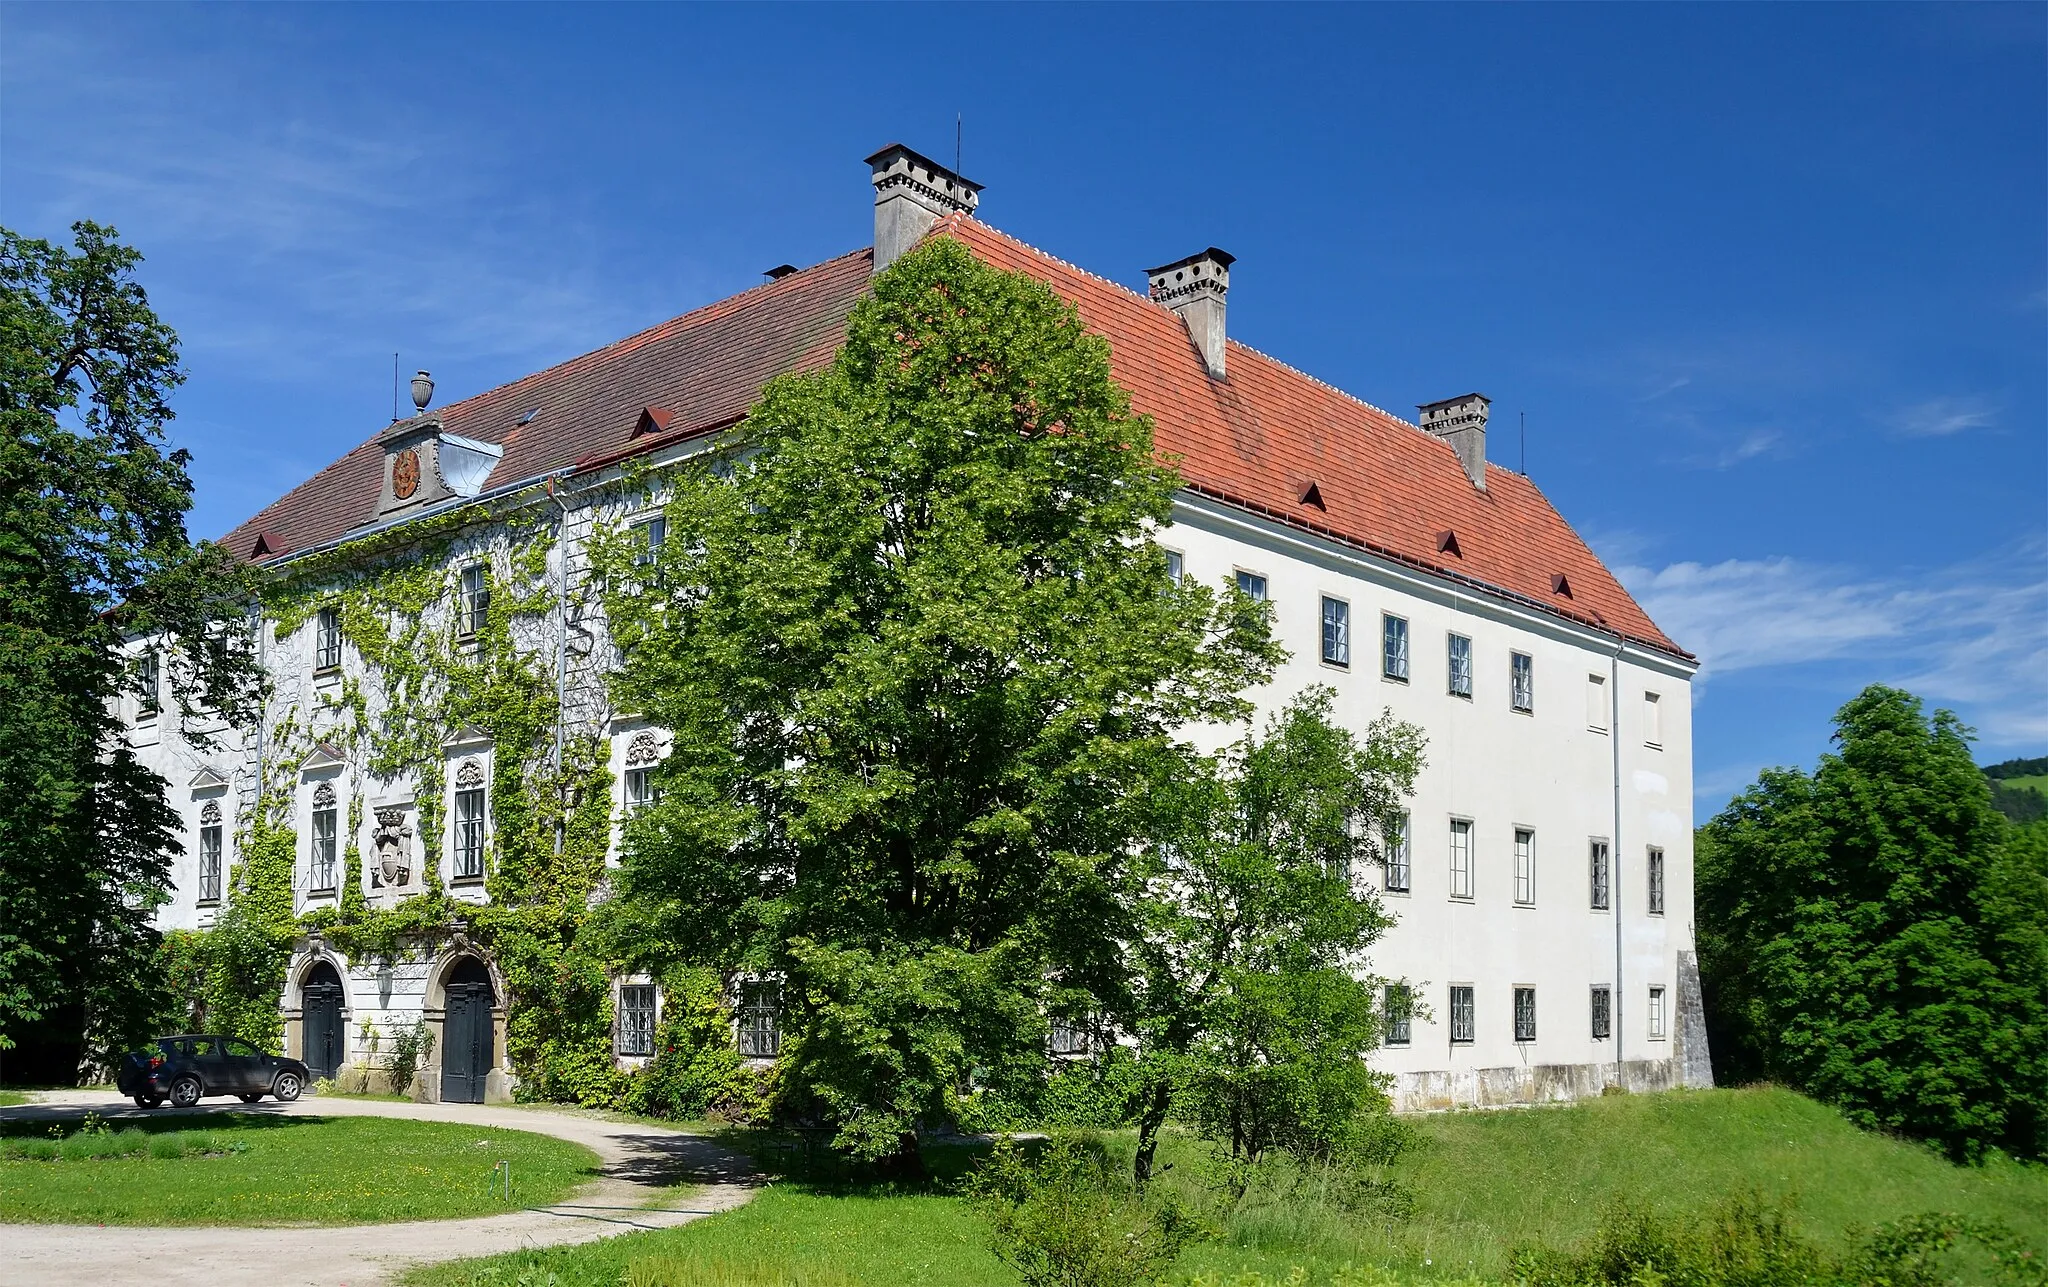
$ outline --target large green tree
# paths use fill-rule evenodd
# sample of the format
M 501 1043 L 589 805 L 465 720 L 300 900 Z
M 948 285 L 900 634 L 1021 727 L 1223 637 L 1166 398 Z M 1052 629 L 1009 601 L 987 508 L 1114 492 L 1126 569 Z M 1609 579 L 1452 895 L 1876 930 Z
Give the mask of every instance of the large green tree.
M 617 917 L 645 956 L 691 959 L 780 976 L 792 1042 L 783 1063 L 790 1100 L 835 1125 L 841 1148 L 914 1166 L 916 1129 L 943 1116 L 951 1093 L 971 1076 L 1041 1066 L 1046 1010 L 1107 989 L 1119 969 L 1120 899 L 1145 816 L 1139 802 L 1177 769 L 1174 730 L 1193 722 L 1243 718 L 1242 689 L 1266 675 L 1277 656 L 1262 611 L 1241 596 L 1170 580 L 1149 533 L 1169 519 L 1178 477 L 1155 458 L 1151 426 L 1111 378 L 1108 347 L 1044 284 L 983 265 L 958 243 L 941 238 L 900 259 L 853 312 L 844 349 L 826 370 L 773 382 L 715 466 L 684 474 L 666 505 L 669 536 L 652 571 L 614 553 L 610 621 L 627 657 L 618 699 L 674 732 L 674 749 L 659 772 L 665 797 L 631 828 Z
M 192 500 L 186 453 L 166 448 L 169 396 L 181 381 L 175 334 L 155 315 L 133 273 L 141 257 L 107 228 L 80 222 L 72 249 L 0 230 L 0 1058 L 10 1079 L 68 1080 L 84 1057 L 102 1056 L 146 1027 L 160 991 L 150 913 L 167 896 L 169 859 L 179 851 L 176 816 L 165 803 L 163 780 L 136 761 L 121 732 L 117 699 L 143 682 L 128 641 L 165 640 L 157 656 L 158 689 L 149 696 L 188 713 L 204 707 L 235 723 L 249 718 L 261 687 L 249 644 L 247 576 L 223 549 L 190 541 L 183 520 Z
M 1384 715 L 1360 739 L 1331 719 L 1334 692 L 1313 687 L 1288 704 L 1258 737 L 1249 736 L 1216 760 L 1190 755 L 1186 770 L 1150 798 L 1155 811 L 1138 869 L 1129 928 L 1119 936 L 1128 956 L 1123 989 L 1109 1017 L 1134 1038 L 1142 1080 L 1135 1179 L 1149 1180 L 1159 1131 L 1175 1108 L 1242 1165 L 1278 1149 L 1305 1160 L 1340 1148 L 1372 1106 L 1384 1104 L 1382 1080 L 1364 1061 L 1381 1039 L 1381 1006 L 1365 954 L 1393 922 L 1374 893 L 1370 873 L 1386 859 L 1386 844 L 1423 761 L 1421 731 Z
M 1987 782 L 1970 757 L 1968 730 L 1947 710 L 1928 717 L 1917 697 L 1875 685 L 1845 705 L 1836 715 L 1835 747 L 1810 775 L 1795 769 L 1769 770 L 1698 831 L 1698 934 L 1712 1045 L 1722 1080 L 1773 1077 L 1839 1105 L 1862 1124 L 1925 1137 L 1966 1158 L 1993 1146 L 2038 1157 L 2048 1145 L 2048 876 L 2038 839 L 2016 831 L 1992 809 Z

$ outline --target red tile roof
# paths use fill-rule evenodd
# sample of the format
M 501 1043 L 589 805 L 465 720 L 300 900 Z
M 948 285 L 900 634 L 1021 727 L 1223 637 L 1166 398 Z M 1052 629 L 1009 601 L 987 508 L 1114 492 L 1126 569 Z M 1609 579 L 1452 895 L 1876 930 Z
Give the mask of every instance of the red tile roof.
M 1038 277 L 1076 306 L 1086 326 L 1110 340 L 1114 377 L 1131 392 L 1134 408 L 1153 417 L 1158 449 L 1176 458 L 1189 490 L 1295 528 L 1481 588 L 1678 656 L 1689 657 L 1653 623 L 1527 477 L 1488 465 L 1485 491 L 1474 488 L 1448 443 L 1242 344 L 1228 344 L 1226 380 L 1212 381 L 1177 314 L 1139 294 L 1047 255 L 962 214 L 943 219 L 934 234 L 956 237 L 988 264 Z M 595 467 L 735 423 L 773 375 L 822 366 L 836 350 L 848 315 L 867 287 L 872 253 L 865 249 L 782 277 L 597 351 L 443 409 L 444 431 L 506 446 L 487 490 L 561 471 Z M 379 493 L 381 451 L 374 436 L 229 534 L 228 547 L 250 558 L 259 532 L 290 550 L 304 550 L 344 536 L 372 513 Z

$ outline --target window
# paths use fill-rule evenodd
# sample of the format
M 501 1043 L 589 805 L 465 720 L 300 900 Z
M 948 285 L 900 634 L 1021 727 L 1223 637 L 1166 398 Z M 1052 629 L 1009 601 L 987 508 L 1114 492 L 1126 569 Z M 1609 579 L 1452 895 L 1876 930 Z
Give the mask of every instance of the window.
M 201 808 L 199 835 L 198 901 L 203 904 L 218 903 L 221 897 L 221 886 L 223 851 L 222 813 L 218 802 L 210 800 Z
M 658 787 L 652 781 L 650 768 L 626 768 L 624 775 L 624 812 L 629 816 L 658 801 L 660 794 Z
M 634 532 L 638 546 L 635 556 L 636 566 L 652 567 L 658 560 L 660 549 L 666 539 L 666 521 L 664 516 L 655 516 L 635 525 Z
M 1347 602 L 1325 596 L 1321 599 L 1322 661 L 1335 666 L 1349 667 L 1349 606 Z
M 1534 987 L 1515 987 L 1513 991 L 1513 1014 L 1514 1040 L 1519 1043 L 1532 1042 L 1536 1039 L 1536 993 Z
M 328 892 L 335 888 L 337 833 L 337 805 L 336 794 L 331 783 L 321 782 L 315 789 L 312 799 L 311 828 L 311 846 L 309 866 L 309 889 L 314 892 Z
M 1400 984 L 1385 985 L 1383 1005 L 1384 1044 L 1391 1046 L 1405 1046 L 1410 1044 L 1412 1033 L 1412 1001 L 1408 988 Z
M 1648 914 L 1661 915 L 1665 912 L 1665 872 L 1664 851 L 1660 848 L 1650 847 L 1647 852 L 1646 892 Z
M 1256 602 L 1267 602 L 1267 579 L 1262 575 L 1240 570 L 1236 574 L 1238 587 L 1241 592 Z
M 1472 641 L 1469 637 L 1453 633 L 1448 636 L 1448 692 L 1455 697 L 1471 698 L 1473 686 Z
M 320 608 L 316 616 L 314 664 L 316 671 L 328 671 L 338 668 L 341 663 L 341 627 L 339 610 L 332 606 Z
M 1533 712 L 1533 660 L 1529 654 L 1514 652 L 1511 656 L 1511 710 L 1526 713 Z
M 1404 618 L 1388 615 L 1383 617 L 1383 673 L 1385 677 L 1406 682 L 1409 672 L 1408 637 L 1408 623 Z
M 484 873 L 485 825 L 485 795 L 483 769 L 476 759 L 464 761 L 457 774 L 454 798 L 454 877 L 458 880 L 480 880 Z
M 1461 1044 L 1474 1042 L 1475 1035 L 1474 989 L 1468 985 L 1453 985 L 1450 989 L 1450 1002 L 1451 1042 Z
M 458 629 L 460 634 L 472 635 L 483 629 L 487 621 L 490 601 L 490 591 L 486 568 L 480 563 L 462 569 L 460 576 L 460 601 L 458 609 Z
M 1649 989 L 1647 1017 L 1649 1038 L 1655 1040 L 1664 1038 L 1666 1034 L 1665 1019 L 1665 987 L 1652 985 Z
M 1411 889 L 1411 852 L 1409 815 L 1403 813 L 1398 815 L 1389 823 L 1385 837 L 1386 853 L 1384 873 L 1386 891 L 1406 894 Z
M 1474 884 L 1472 837 L 1473 824 L 1466 820 L 1453 820 L 1450 825 L 1450 896 L 1455 899 L 1472 899 Z
M 1661 716 L 1660 694 L 1646 691 L 1644 708 L 1645 730 L 1645 745 L 1652 748 L 1661 749 L 1663 744 Z
M 138 658 L 136 668 L 138 695 L 137 710 L 139 720 L 154 719 L 161 712 L 161 681 L 159 656 L 153 648 L 142 653 Z
M 1167 550 L 1165 556 L 1167 575 L 1172 582 L 1179 583 L 1184 577 L 1184 556 L 1181 551 Z
M 779 1050 L 779 1031 L 778 1026 L 779 990 L 776 984 L 768 982 L 750 982 L 741 984 L 738 1017 L 738 1051 L 742 1056 L 752 1058 L 775 1058 Z
M 1610 1039 L 1612 1032 L 1611 991 L 1607 986 L 1595 986 L 1591 989 L 1590 1003 L 1591 1037 L 1595 1040 Z
M 1534 901 L 1534 873 L 1533 832 L 1526 829 L 1517 829 L 1514 833 L 1514 902 L 1519 905 L 1532 905 Z
M 1606 840 L 1596 838 L 1589 842 L 1590 907 L 1595 910 L 1607 910 L 1610 905 L 1610 859 L 1609 846 Z
M 623 1056 L 653 1056 L 657 1010 L 656 988 L 651 984 L 630 984 L 620 987 L 617 1036 L 617 1053 Z
M 1606 733 L 1608 726 L 1608 708 L 1605 676 L 1588 673 L 1586 697 L 1586 718 L 1588 730 Z
M 1056 1018 L 1050 1023 L 1049 1038 L 1050 1053 L 1055 1056 L 1084 1056 L 1090 1053 L 1091 1047 L 1088 1030 L 1084 1024 L 1071 1019 Z

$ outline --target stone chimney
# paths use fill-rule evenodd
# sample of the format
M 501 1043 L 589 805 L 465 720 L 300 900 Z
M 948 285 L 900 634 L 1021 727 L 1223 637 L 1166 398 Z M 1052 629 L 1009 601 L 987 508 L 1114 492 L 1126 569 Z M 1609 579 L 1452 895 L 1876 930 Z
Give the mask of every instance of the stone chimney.
M 971 182 L 900 144 L 891 144 L 868 158 L 875 195 L 875 226 L 873 272 L 878 273 L 918 244 L 940 218 L 955 212 L 974 212 L 982 185 Z
M 1420 405 L 1418 422 L 1420 427 L 1450 444 L 1474 486 L 1483 490 L 1485 486 L 1485 434 L 1491 400 L 1484 394 L 1471 393 L 1458 397 Z
M 1150 298 L 1173 309 L 1181 317 L 1212 378 L 1225 379 L 1225 305 L 1229 281 L 1229 269 L 1235 257 L 1212 246 L 1205 251 L 1161 267 L 1148 270 Z

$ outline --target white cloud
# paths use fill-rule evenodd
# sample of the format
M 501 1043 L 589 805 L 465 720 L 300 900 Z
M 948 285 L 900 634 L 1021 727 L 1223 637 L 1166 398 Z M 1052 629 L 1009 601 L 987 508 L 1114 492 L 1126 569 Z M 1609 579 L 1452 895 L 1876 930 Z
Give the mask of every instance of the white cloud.
M 1720 450 L 1688 457 L 1685 463 L 1695 468 L 1726 469 L 1763 456 L 1782 454 L 1783 433 L 1773 429 L 1757 429 L 1744 434 L 1737 442 Z
M 1900 409 L 1889 418 L 1895 430 L 1908 437 L 1943 437 L 1994 424 L 2001 408 L 1985 399 L 1973 397 L 1938 397 Z
M 1853 668 L 1854 683 L 1891 682 L 1958 711 L 1993 745 L 2048 742 L 2048 544 L 2037 539 L 1990 557 L 1940 568 L 1880 575 L 1788 558 L 1618 567 L 1616 572 L 1659 626 L 1700 657 L 1702 683 L 1746 671 L 1830 663 Z

